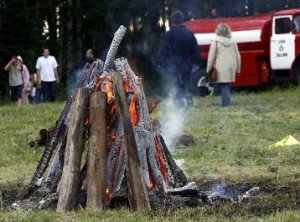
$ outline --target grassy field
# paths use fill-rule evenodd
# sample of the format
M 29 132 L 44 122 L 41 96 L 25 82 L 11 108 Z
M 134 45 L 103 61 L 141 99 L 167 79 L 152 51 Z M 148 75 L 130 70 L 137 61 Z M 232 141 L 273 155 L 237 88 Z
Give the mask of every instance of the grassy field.
M 1 193 L 13 188 L 21 187 L 24 181 L 29 179 L 33 172 L 42 153 L 41 150 L 32 150 L 26 145 L 29 141 L 36 138 L 40 128 L 53 125 L 63 107 L 62 103 L 17 108 L 11 105 L 0 106 L 0 113 L 0 221 L 97 221 L 101 220 L 110 221 L 215 221 L 300 221 L 300 146 L 269 148 L 269 145 L 282 139 L 288 135 L 292 135 L 300 140 L 300 88 L 294 88 L 283 91 L 277 90 L 260 93 L 241 93 L 233 95 L 233 106 L 226 109 L 219 107 L 219 97 L 198 98 L 194 107 L 186 110 L 188 116 L 184 131 L 195 137 L 197 144 L 193 147 L 186 149 L 177 149 L 174 153 L 175 158 L 185 160 L 184 169 L 190 180 L 194 180 L 202 184 L 213 181 L 225 181 L 229 183 L 239 183 L 246 182 L 263 187 L 263 192 L 254 200 L 241 204 L 224 204 L 220 206 L 203 209 L 190 209 L 174 212 L 155 213 L 137 212 L 132 213 L 125 209 L 119 211 L 93 212 L 79 211 L 75 213 L 61 214 L 49 211 L 37 212 L 12 212 L 8 213 L 1 209 Z M 164 103 L 159 107 L 158 114 L 164 110 Z

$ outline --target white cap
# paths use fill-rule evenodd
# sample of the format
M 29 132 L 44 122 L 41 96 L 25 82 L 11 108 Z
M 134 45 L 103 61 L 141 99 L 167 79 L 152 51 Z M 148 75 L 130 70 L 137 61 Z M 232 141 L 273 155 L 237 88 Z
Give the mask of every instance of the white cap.
M 21 60 L 19 61 L 23 62 L 22 58 L 19 54 L 16 58 L 18 59 L 16 60 Z

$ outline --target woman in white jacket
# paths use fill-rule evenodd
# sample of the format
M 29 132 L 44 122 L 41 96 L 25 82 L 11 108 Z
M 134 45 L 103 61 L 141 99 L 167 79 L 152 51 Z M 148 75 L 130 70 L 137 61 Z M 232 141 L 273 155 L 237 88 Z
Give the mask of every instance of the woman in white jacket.
M 241 59 L 237 44 L 232 40 L 230 27 L 226 24 L 222 23 L 217 26 L 215 33 L 216 33 L 217 37 L 212 43 L 210 47 L 208 58 L 207 67 L 207 73 L 210 73 L 214 66 L 215 70 L 216 68 L 217 76 L 216 83 L 218 83 L 220 87 L 221 92 L 222 104 L 223 107 L 229 106 L 231 102 L 230 93 L 230 83 L 235 82 L 237 74 L 239 75 L 241 67 Z

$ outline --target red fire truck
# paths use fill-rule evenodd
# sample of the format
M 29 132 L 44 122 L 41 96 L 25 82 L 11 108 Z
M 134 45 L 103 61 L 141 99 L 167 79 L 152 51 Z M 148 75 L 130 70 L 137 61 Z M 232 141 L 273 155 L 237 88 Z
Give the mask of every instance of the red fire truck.
M 231 27 L 233 40 L 237 42 L 238 44 L 242 59 L 242 65 L 241 74 L 233 85 L 237 87 L 252 86 L 259 86 L 268 83 L 273 80 L 281 82 L 292 82 L 297 83 L 300 72 L 300 9 L 292 9 L 246 17 L 232 18 L 224 18 L 210 19 L 192 20 L 183 24 L 194 33 L 199 45 L 201 48 L 201 54 L 202 58 L 207 59 L 210 43 L 214 40 L 215 36 L 214 32 L 216 27 L 220 23 L 227 23 Z

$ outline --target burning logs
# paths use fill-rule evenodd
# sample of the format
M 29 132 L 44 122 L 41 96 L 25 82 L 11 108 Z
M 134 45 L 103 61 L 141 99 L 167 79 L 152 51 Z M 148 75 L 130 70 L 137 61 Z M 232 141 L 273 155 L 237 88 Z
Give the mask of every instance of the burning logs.
M 38 192 L 38 195 L 43 195 L 44 189 L 47 192 L 55 187 L 57 183 L 60 179 L 62 171 L 62 167 L 63 157 L 65 149 L 67 136 L 67 127 L 69 123 L 71 110 L 72 96 L 67 101 L 65 106 L 57 122 L 50 139 L 46 146 L 43 154 L 35 171 L 30 183 L 25 187 L 20 194 L 20 197 L 24 199 L 24 198 L 28 197 L 31 193 Z M 82 74 L 78 81 L 74 91 L 80 88 L 91 85 L 99 76 L 103 71 L 103 67 L 104 63 L 98 59 L 90 69 L 84 69 Z M 51 166 L 51 169 L 46 179 L 46 183 L 42 183 L 44 174 L 47 169 L 52 156 L 55 150 L 57 150 L 54 159 Z M 42 184 L 42 189 L 37 190 Z
M 140 78 L 133 71 L 125 58 L 114 59 L 121 40 L 126 30 L 122 26 L 115 35 L 105 63 L 99 60 L 90 65 L 85 67 L 75 90 L 75 96 L 69 99 L 51 137 L 30 184 L 24 189 L 23 198 L 28 197 L 19 203 L 34 203 L 32 208 L 38 208 L 57 207 L 57 211 L 67 211 L 72 210 L 77 206 L 102 209 L 113 204 L 117 199 L 129 200 L 131 209 L 156 209 L 171 206 L 178 207 L 187 205 L 190 197 L 172 197 L 170 190 L 187 185 L 187 180 L 182 170 L 177 166 L 158 131 L 152 125 L 146 99 Z M 81 168 L 81 156 L 89 140 L 89 148 L 86 162 Z M 201 197 L 193 197 L 193 202 L 195 198 L 201 202 Z M 186 193 L 181 188 L 179 193 Z M 48 176 L 43 177 L 46 171 Z M 56 148 L 54 158 L 52 155 Z
M 77 91 L 73 100 L 71 108 L 72 111 L 71 118 L 68 130 L 68 134 L 65 155 L 64 162 L 64 166 L 62 176 L 58 202 L 57 206 L 57 210 L 62 212 L 72 210 L 76 203 L 78 186 L 79 182 L 81 159 L 84 143 L 83 138 L 84 122 L 86 110 L 87 102 L 87 89 L 82 88 Z
M 106 165 L 107 161 L 106 154 L 107 156 L 106 149 L 106 94 L 102 92 L 96 92 L 91 95 L 90 102 L 90 116 L 89 114 L 91 124 L 90 129 L 89 146 L 87 166 L 87 208 L 92 209 L 104 209 L 105 207 L 106 192 L 107 184 L 107 180 L 106 176 L 107 172 Z
M 122 122 L 124 130 L 124 145 L 126 149 L 127 159 L 126 176 L 128 189 L 128 193 L 129 201 L 131 208 L 136 209 L 143 209 L 150 210 L 150 205 L 149 200 L 146 189 L 145 182 L 142 176 L 142 172 L 138 152 L 138 150 L 132 125 L 130 117 L 125 93 L 123 80 L 121 74 L 116 72 L 112 72 L 112 77 L 114 92 L 118 114 L 119 118 Z

